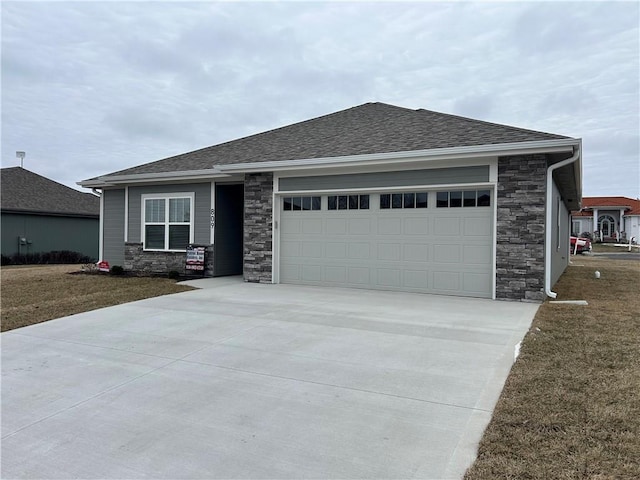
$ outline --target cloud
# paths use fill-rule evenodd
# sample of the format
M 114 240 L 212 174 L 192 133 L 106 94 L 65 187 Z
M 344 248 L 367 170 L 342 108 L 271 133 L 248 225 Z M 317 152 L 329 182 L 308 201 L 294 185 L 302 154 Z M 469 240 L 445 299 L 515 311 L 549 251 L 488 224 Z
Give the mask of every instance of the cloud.
M 381 101 L 411 108 L 424 108 L 528 128 L 584 138 L 585 194 L 640 194 L 639 179 L 627 174 L 638 162 L 639 47 L 638 4 L 634 2 L 586 3 L 577 8 L 575 3 L 379 2 L 232 2 L 9 2 L 2 5 L 2 132 L 3 164 L 14 164 L 15 150 L 27 150 L 26 165 L 68 185 L 83 179 L 296 122 L 370 101 Z M 617 160 L 608 173 L 613 182 L 602 182 L 601 165 L 613 158 Z

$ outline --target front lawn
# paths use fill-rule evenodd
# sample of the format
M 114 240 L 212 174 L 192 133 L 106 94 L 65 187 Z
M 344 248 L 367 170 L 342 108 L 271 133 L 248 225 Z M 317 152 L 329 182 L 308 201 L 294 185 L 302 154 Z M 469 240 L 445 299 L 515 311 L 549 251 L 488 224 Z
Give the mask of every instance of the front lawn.
M 174 280 L 162 278 L 112 276 L 108 274 L 73 274 L 80 271 L 80 265 L 40 265 L 30 266 L 2 267 L 0 272 L 1 302 L 0 315 L 2 332 L 41 322 L 91 310 L 152 297 L 191 290 L 191 286 L 177 285 Z
M 480 444 L 477 460 L 464 476 L 466 480 L 503 478 L 508 479 L 638 479 L 640 473 L 640 262 L 631 260 L 614 260 L 601 257 L 577 256 L 555 287 L 559 299 L 586 300 L 589 306 L 542 304 L 523 342 L 520 355 L 513 367 L 489 425 Z M 600 279 L 594 278 L 596 269 L 602 274 Z

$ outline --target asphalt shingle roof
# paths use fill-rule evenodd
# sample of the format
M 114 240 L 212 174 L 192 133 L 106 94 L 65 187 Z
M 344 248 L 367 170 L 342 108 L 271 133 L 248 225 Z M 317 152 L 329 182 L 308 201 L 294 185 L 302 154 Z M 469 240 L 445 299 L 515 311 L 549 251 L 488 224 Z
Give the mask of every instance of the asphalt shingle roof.
M 99 216 L 100 208 L 100 198 L 90 193 L 83 193 L 29 171 L 21 167 L 11 167 L 0 169 L 0 204 L 2 211 L 33 213 L 40 213 L 76 216 Z
M 209 169 L 216 165 L 269 161 L 304 159 L 407 151 L 466 146 L 522 142 L 569 138 L 563 136 L 492 123 L 420 109 L 414 110 L 382 103 L 368 103 L 355 107 L 254 135 L 115 172 L 109 175 L 123 175 Z
M 582 202 L 582 209 L 577 212 L 572 212 L 572 216 L 583 216 L 588 217 L 593 216 L 593 209 L 610 207 L 610 209 L 626 208 L 625 215 L 640 215 L 640 199 L 636 199 L 620 196 L 601 197 L 583 197 Z

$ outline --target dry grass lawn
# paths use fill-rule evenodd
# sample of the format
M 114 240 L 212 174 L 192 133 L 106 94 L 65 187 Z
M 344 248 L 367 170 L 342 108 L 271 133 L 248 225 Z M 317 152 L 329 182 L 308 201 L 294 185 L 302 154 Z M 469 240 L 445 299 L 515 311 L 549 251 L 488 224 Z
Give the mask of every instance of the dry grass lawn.
M 100 308 L 157 296 L 186 291 L 193 288 L 176 284 L 174 280 L 159 278 L 137 277 L 124 277 L 94 274 L 70 274 L 81 270 L 79 265 L 50 265 L 45 266 L 3 267 L 0 271 L 1 303 L 0 311 L 1 321 L 1 330 L 5 331 L 70 315 Z
M 640 261 L 577 256 L 555 287 L 559 299 L 583 299 L 589 301 L 589 306 L 554 305 L 547 302 L 542 305 L 523 343 L 520 356 L 514 365 L 490 423 L 479 446 L 478 458 L 465 476 L 466 480 L 487 479 L 639 479 L 640 472 Z M 595 279 L 595 270 L 601 271 L 601 279 Z

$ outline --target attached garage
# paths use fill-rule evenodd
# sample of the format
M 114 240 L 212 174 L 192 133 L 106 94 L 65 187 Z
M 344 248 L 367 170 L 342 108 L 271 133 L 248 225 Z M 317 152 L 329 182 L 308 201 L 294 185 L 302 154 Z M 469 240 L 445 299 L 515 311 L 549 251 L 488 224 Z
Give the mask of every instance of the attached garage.
M 493 250 L 494 214 L 491 189 L 468 188 L 462 189 L 372 191 L 352 193 L 345 192 L 317 195 L 281 195 L 280 200 L 280 239 L 279 243 L 280 281 L 286 283 L 364 288 L 491 298 L 493 294 Z
M 165 198 L 188 198 L 194 214 L 180 223 L 191 227 L 188 242 L 206 246 L 208 254 L 205 275 L 226 275 L 242 271 L 245 281 L 348 287 L 532 301 L 556 296 L 551 287 L 569 263 L 570 210 L 578 210 L 581 199 L 581 139 L 466 118 L 422 109 L 409 109 L 381 103 L 370 103 L 83 181 L 82 186 L 103 189 L 100 258 L 112 262 L 119 257 L 127 270 L 162 273 L 184 263 L 185 246 L 165 244 L 164 249 L 147 248 L 140 207 L 142 192 Z M 228 185 L 237 185 L 236 195 L 227 195 Z

